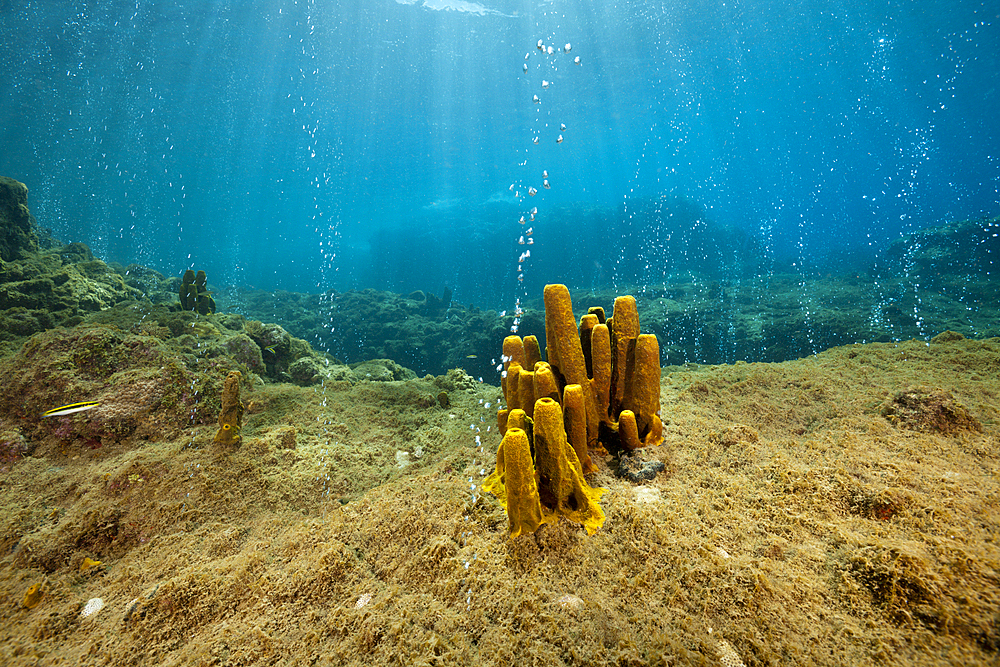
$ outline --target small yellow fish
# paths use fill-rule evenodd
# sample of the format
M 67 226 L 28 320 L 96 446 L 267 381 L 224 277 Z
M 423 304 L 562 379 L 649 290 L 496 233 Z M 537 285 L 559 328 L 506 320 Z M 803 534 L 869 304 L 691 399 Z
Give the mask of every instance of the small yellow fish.
M 278 343 L 276 343 L 271 345 L 264 348 L 267 351 L 272 353 L 276 353 L 275 349 L 278 345 Z
M 85 401 L 76 403 L 64 405 L 47 411 L 42 414 L 43 418 L 47 417 L 62 416 L 91 409 L 100 406 L 99 402 L 95 401 Z
M 100 561 L 94 560 L 88 557 L 85 557 L 78 570 L 82 573 L 99 566 L 103 563 Z
M 471 359 L 476 359 L 478 355 L 474 354 L 470 354 L 466 356 L 466 358 Z

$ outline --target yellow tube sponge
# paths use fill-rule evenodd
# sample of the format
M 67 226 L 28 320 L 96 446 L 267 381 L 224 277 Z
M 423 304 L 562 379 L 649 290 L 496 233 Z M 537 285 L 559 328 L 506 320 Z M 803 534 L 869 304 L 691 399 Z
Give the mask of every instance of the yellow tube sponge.
M 240 399 L 240 383 L 242 376 L 239 371 L 231 371 L 225 380 L 222 392 L 221 407 L 219 418 L 219 424 L 220 428 L 214 439 L 215 444 L 232 445 L 239 445 L 241 441 L 242 418 L 244 411 L 244 406 Z
M 659 345 L 654 335 L 641 334 L 636 302 L 631 295 L 616 298 L 613 316 L 606 319 L 602 307 L 592 308 L 576 322 L 568 288 L 563 284 L 546 285 L 544 292 L 547 361 L 541 361 L 536 338 L 511 336 L 504 340 L 505 377 L 503 387 L 508 410 L 498 410 L 497 425 L 506 442 L 506 435 L 515 429 L 525 432 L 534 465 L 543 520 L 550 516 L 565 516 L 594 532 L 605 520 L 599 505 L 602 490 L 589 487 L 584 477 L 599 470 L 591 453 L 610 454 L 663 443 L 663 426 L 659 413 L 660 384 Z M 497 468 L 485 488 L 506 503 L 508 494 L 502 480 L 508 452 L 498 452 Z
M 610 414 L 614 415 L 621 412 L 625 390 L 625 380 L 628 352 L 631 341 L 638 337 L 640 329 L 637 307 L 634 297 L 628 295 L 615 298 L 613 315 L 611 319 L 612 380 L 610 392 Z
M 499 496 L 507 511 L 511 537 L 533 532 L 545 521 L 539 499 L 538 484 L 531 456 L 530 443 L 526 432 L 518 428 L 509 428 L 500 445 L 503 461 L 502 484 L 504 488 L 503 496 Z M 484 489 L 497 495 L 498 487 L 492 474 L 484 484 Z
M 565 379 L 566 384 L 580 384 L 587 379 L 585 362 L 568 289 L 565 285 L 557 284 L 545 285 L 543 294 L 544 298 L 547 339 L 546 346 L 549 356 L 549 363 L 554 367 L 558 368 Z
M 518 401 L 521 409 L 525 410 L 529 417 L 532 416 L 535 399 L 534 392 L 534 372 L 523 369 L 521 369 L 519 375 L 517 387 L 519 397 Z
M 631 451 L 643 446 L 639 438 L 635 415 L 631 410 L 622 410 L 619 417 L 618 426 L 620 443 L 624 449 Z
M 564 423 L 568 441 L 574 450 L 582 466 L 582 470 L 585 475 L 596 472 L 597 468 L 592 461 L 588 451 L 585 402 L 582 388 L 578 385 L 567 385 L 564 390 L 563 399 Z
M 529 435 L 529 440 L 531 436 L 530 420 L 529 420 L 524 410 L 516 409 L 509 412 L 507 424 L 507 428 L 518 428 L 526 431 Z
M 534 408 L 535 420 L 528 419 L 523 410 L 511 410 L 508 416 L 507 431 L 498 448 L 496 468 L 483 482 L 483 490 L 496 496 L 507 510 L 511 537 L 534 531 L 542 524 L 555 521 L 560 515 L 583 525 L 590 535 L 597 531 L 604 522 L 605 516 L 599 504 L 604 489 L 590 487 L 584 479 L 580 460 L 568 441 L 563 423 L 563 414 L 558 401 L 546 397 L 538 400 Z M 528 429 L 514 426 L 521 423 Z
M 536 364 L 533 377 L 535 398 L 549 397 L 558 400 L 559 396 L 559 388 L 555 377 L 550 366 L 547 362 L 540 361 Z
M 579 335 L 582 348 L 584 354 L 586 369 L 589 376 L 593 378 L 592 351 L 592 343 L 591 341 L 593 328 L 600 323 L 597 316 L 593 314 L 588 314 L 581 317 L 579 328 Z
M 538 494 L 545 512 L 565 516 L 572 521 L 582 524 L 589 534 L 593 534 L 604 522 L 605 516 L 598 503 L 605 490 L 592 488 L 584 481 L 582 464 L 568 441 L 563 424 L 562 410 L 558 402 L 548 398 L 541 398 L 535 404 L 534 433 L 535 456 L 538 478 Z
M 563 385 L 578 384 L 583 388 L 587 414 L 588 446 L 596 446 L 598 439 L 598 412 L 588 374 L 568 288 L 561 284 L 551 284 L 545 286 L 543 293 L 545 307 L 546 335 L 555 337 L 546 339 L 546 346 L 550 356 L 549 363 L 561 373 Z M 552 350 L 557 351 L 558 366 L 552 359 Z
M 655 336 L 641 333 L 630 347 L 625 382 L 625 392 L 623 407 L 634 412 L 638 434 L 643 446 L 658 445 L 662 443 L 662 424 L 658 415 L 660 390 L 660 364 L 658 343 Z
M 525 366 L 525 348 L 522 339 L 516 335 L 506 336 L 503 342 L 502 352 L 505 359 L 505 368 L 510 362 L 515 362 L 522 366 Z
M 509 369 L 512 364 L 517 364 L 518 366 L 525 367 L 525 352 L 523 342 L 519 336 L 511 335 L 504 338 L 502 349 L 504 374 L 501 379 L 501 387 L 507 399 L 507 390 L 506 386 L 508 381 Z
M 542 360 L 539 344 L 536 336 L 530 335 L 524 338 L 523 342 L 525 358 L 524 367 L 531 369 L 534 369 L 535 363 Z
M 509 413 L 509 409 L 501 409 L 497 411 L 497 423 L 498 429 L 501 435 L 505 434 L 507 427 Z
M 44 592 L 42 589 L 43 582 L 38 582 L 29 587 L 25 594 L 22 604 L 25 608 L 32 609 L 40 603 Z
M 607 324 L 598 324 L 591 333 L 591 352 L 593 371 L 591 382 L 600 421 L 608 424 L 613 421 L 609 414 L 609 407 L 612 370 L 612 359 L 610 341 L 610 332 Z
M 522 368 L 519 363 L 512 361 L 509 365 L 503 378 L 503 389 L 505 401 L 509 409 L 513 409 L 521 407 L 518 385 Z

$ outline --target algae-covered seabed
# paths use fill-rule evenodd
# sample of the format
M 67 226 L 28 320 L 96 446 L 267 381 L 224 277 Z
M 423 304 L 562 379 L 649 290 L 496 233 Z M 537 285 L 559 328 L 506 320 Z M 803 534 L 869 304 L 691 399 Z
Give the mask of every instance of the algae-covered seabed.
M 451 392 L 448 409 L 426 400 L 438 392 L 431 379 L 305 388 L 280 383 L 243 391 L 248 407 L 243 446 L 233 449 L 213 444 L 214 426 L 165 425 L 98 448 L 60 442 L 54 424 L 29 457 L 5 466 L 1 477 L 0 660 L 3 664 L 602 665 L 731 665 L 996 664 L 1000 647 L 1000 549 L 998 545 L 998 414 L 1000 339 L 975 341 L 947 334 L 928 343 L 850 345 L 794 362 L 663 369 L 661 402 L 667 441 L 643 456 L 664 460 L 667 469 L 642 487 L 614 477 L 605 459 L 591 484 L 609 489 L 602 502 L 608 520 L 593 537 L 565 521 L 511 541 L 499 502 L 472 489 L 490 470 L 499 438 L 493 425 L 499 389 L 485 384 Z M 21 604 L 30 585 L 44 580 L 44 595 L 32 610 Z M 99 613 L 80 618 L 86 600 L 100 596 L 106 605 Z M 84 557 L 102 563 L 81 573 Z

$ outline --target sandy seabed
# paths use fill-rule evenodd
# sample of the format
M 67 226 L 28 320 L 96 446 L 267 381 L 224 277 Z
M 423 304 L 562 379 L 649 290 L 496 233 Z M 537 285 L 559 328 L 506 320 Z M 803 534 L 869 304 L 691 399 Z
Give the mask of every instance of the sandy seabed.
M 666 442 L 642 455 L 665 462 L 665 471 L 640 486 L 613 476 L 614 459 L 596 459 L 600 470 L 589 482 L 609 490 L 601 502 L 608 519 L 593 537 L 565 520 L 511 541 L 503 508 L 478 487 L 492 468 L 499 437 L 494 424 L 500 388 L 482 384 L 450 392 L 448 408 L 426 399 L 439 393 L 431 379 L 330 384 L 318 389 L 273 383 L 243 393 L 248 406 L 242 446 L 234 449 L 212 444 L 215 426 L 182 426 L 96 448 L 62 442 L 53 429 L 27 457 L 5 464 L 0 477 L 0 663 L 7 665 L 996 665 L 1000 659 L 1000 566 L 998 492 L 1000 339 L 973 340 L 947 333 L 930 342 L 853 345 L 788 363 L 665 368 L 660 392 Z M 29 588 L 40 582 L 42 594 L 31 609 L 24 605 Z M 93 597 L 105 603 L 98 612 L 81 615 Z

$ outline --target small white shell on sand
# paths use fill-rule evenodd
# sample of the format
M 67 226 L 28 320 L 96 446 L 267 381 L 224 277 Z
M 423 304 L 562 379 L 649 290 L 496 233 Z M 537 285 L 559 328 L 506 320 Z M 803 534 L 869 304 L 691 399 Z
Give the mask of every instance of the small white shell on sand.
M 584 605 L 584 600 L 577 596 L 571 594 L 567 594 L 560 597 L 557 602 L 562 609 L 570 609 L 574 610 L 582 608 Z
M 104 601 L 100 598 L 91 598 L 85 605 L 80 614 L 80 618 L 86 618 L 98 613 L 104 606 Z

